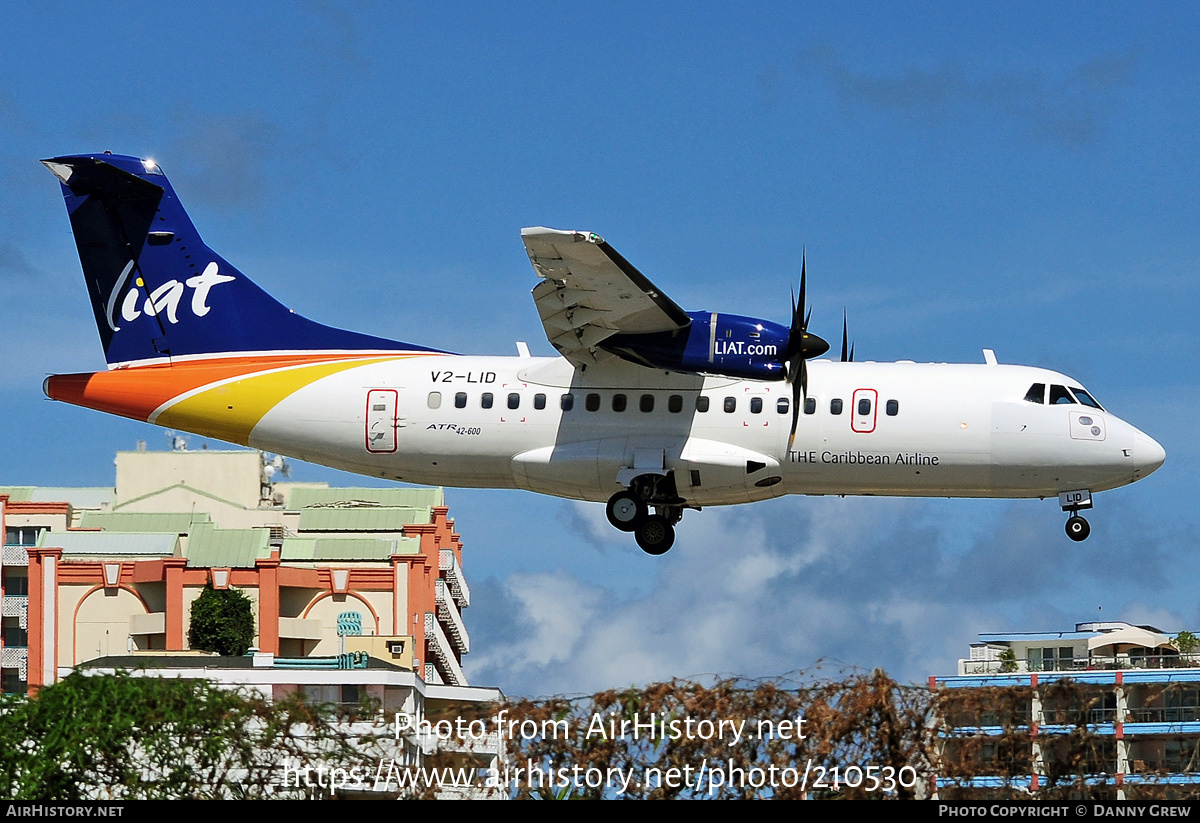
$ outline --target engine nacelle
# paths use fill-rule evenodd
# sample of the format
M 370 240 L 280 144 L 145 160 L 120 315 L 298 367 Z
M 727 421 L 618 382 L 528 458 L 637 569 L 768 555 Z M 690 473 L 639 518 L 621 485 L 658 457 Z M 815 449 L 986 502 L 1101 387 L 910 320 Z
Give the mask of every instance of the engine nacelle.
M 602 342 L 603 348 L 631 361 L 657 368 L 715 374 L 745 379 L 782 380 L 787 375 L 784 361 L 789 333 L 788 327 L 769 321 L 739 315 L 702 312 L 687 312 L 692 322 L 686 329 L 675 332 L 635 335 L 615 335 Z

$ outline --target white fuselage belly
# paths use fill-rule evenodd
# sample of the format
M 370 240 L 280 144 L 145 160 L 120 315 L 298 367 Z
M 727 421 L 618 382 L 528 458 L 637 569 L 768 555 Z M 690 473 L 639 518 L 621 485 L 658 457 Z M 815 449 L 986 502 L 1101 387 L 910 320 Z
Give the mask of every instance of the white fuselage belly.
M 520 488 L 576 499 L 604 501 L 622 487 L 621 470 L 673 472 L 679 495 L 691 505 L 722 505 L 792 494 L 870 494 L 904 496 L 1047 497 L 1069 489 L 1104 490 L 1136 480 L 1133 452 L 1136 429 L 1106 412 L 1076 404 L 1051 406 L 1022 400 L 1030 384 L 1073 382 L 1052 371 L 1016 366 L 810 361 L 808 395 L 816 404 L 812 413 L 800 413 L 794 441 L 789 450 L 790 411 L 779 412 L 779 399 L 792 400 L 789 385 L 632 368 L 628 364 L 577 370 L 561 359 L 445 356 L 392 359 L 327 376 L 292 394 L 264 416 L 249 437 L 252 446 L 359 473 L 408 482 L 467 487 Z M 562 395 L 572 394 L 573 408 L 561 410 Z M 708 411 L 697 411 L 697 397 L 708 398 Z M 614 396 L 624 395 L 624 410 L 614 410 Z M 598 409 L 588 410 L 589 395 L 597 395 Z M 491 408 L 483 408 L 483 393 L 492 394 Z M 830 412 L 834 400 L 841 400 L 841 414 Z M 544 395 L 544 408 L 535 408 L 537 395 Z

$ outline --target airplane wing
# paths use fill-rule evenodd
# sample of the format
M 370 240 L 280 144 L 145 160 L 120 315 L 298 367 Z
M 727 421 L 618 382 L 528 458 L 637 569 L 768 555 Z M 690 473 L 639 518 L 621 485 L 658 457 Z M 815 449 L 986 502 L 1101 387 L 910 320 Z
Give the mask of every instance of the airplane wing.
M 522 229 L 522 239 L 534 269 L 543 280 L 531 291 L 549 341 L 566 358 L 577 365 L 594 364 L 608 358 L 602 346 L 604 340 L 616 334 L 641 334 L 682 330 L 690 326 L 691 318 L 603 239 L 594 233 L 556 230 L 543 227 Z

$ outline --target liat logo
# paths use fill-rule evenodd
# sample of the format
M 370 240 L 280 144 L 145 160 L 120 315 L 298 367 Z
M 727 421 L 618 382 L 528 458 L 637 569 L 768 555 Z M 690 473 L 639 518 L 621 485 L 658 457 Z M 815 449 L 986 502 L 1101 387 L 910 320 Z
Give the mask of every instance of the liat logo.
M 151 316 L 165 316 L 170 324 L 178 324 L 178 309 L 186 288 L 192 289 L 190 305 L 192 313 L 199 318 L 204 316 L 211 310 L 206 301 L 213 286 L 235 280 L 232 276 L 220 275 L 216 261 L 209 263 L 202 273 L 187 279 L 182 283 L 175 279 L 169 280 L 156 288 L 143 299 L 142 289 L 146 288 L 141 276 L 137 277 L 125 295 L 120 308 L 120 318 L 130 323 L 144 313 Z M 131 260 L 121 272 L 107 301 L 106 318 L 111 329 L 115 332 L 120 330 L 114 310 L 134 264 Z

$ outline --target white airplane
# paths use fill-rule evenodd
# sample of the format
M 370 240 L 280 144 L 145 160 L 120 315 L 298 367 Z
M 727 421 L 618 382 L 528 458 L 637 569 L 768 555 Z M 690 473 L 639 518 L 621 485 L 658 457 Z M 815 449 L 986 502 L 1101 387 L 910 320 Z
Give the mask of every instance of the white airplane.
M 1091 529 L 1079 512 L 1092 506 L 1092 493 L 1133 483 L 1161 466 L 1166 452 L 1153 439 L 1101 407 L 1076 379 L 1046 369 L 999 364 L 989 349 L 983 365 L 853 362 L 844 321 L 841 359 L 808 361 L 827 352 L 829 344 L 807 331 L 804 274 L 789 326 L 737 315 L 683 311 L 597 234 L 541 228 L 523 229 L 522 239 L 540 281 L 532 292 L 549 340 L 563 356 L 537 359 L 520 343 L 517 357 L 465 356 L 323 326 L 290 312 L 203 243 L 160 168 L 151 161 L 102 153 L 42 161 L 60 179 L 109 368 L 106 372 L 50 376 L 43 387 L 50 398 L 371 476 L 421 484 L 524 489 L 565 498 L 606 503 L 608 519 L 652 555 L 668 550 L 684 510 L 743 503 L 790 494 L 1034 498 L 1059 497 L 1071 539 L 1084 540 Z

